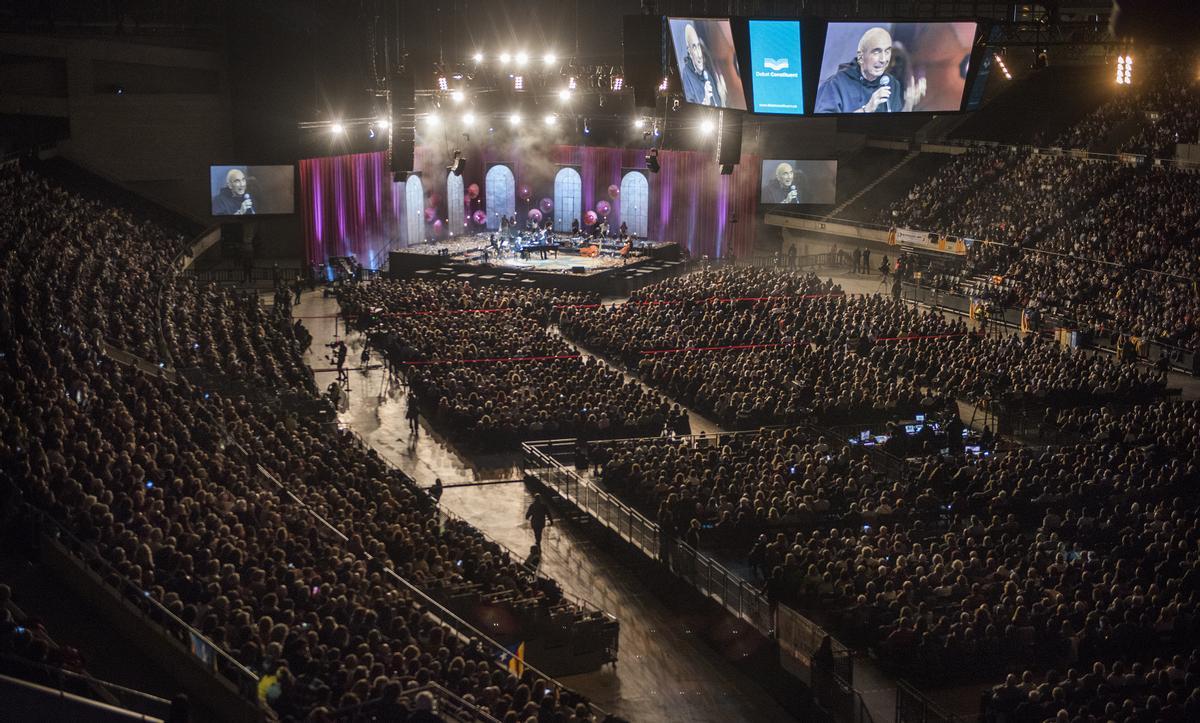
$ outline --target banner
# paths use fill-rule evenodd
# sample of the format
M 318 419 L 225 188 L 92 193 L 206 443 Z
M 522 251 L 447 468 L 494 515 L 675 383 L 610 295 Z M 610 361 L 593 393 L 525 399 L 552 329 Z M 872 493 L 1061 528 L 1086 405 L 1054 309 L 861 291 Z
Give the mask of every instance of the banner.
M 896 228 L 895 233 L 896 240 L 899 244 L 916 245 L 924 245 L 928 242 L 929 232 L 904 228 Z

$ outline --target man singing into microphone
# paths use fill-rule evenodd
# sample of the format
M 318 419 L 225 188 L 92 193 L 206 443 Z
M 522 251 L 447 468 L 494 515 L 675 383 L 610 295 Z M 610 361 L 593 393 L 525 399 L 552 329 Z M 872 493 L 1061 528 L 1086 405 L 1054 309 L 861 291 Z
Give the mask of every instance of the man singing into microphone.
M 762 194 L 762 203 L 767 204 L 801 204 L 800 194 L 797 189 L 795 174 L 792 164 L 782 161 L 775 169 L 774 177 L 764 186 Z
M 726 82 L 718 73 L 706 48 L 700 38 L 693 24 L 689 23 L 684 27 L 684 39 L 686 47 L 685 59 L 681 64 L 681 77 L 685 97 L 688 102 L 715 107 L 726 107 Z
M 897 78 L 888 72 L 892 62 L 892 37 L 885 28 L 875 27 L 867 30 L 859 40 L 855 61 L 840 65 L 836 73 L 822 81 L 818 88 L 814 113 L 849 113 L 910 112 L 925 92 L 919 83 L 905 88 Z
M 228 215 L 251 215 L 255 214 L 251 198 L 247 191 L 247 183 L 244 171 L 234 168 L 227 172 L 225 185 L 212 200 L 212 212 L 213 216 Z

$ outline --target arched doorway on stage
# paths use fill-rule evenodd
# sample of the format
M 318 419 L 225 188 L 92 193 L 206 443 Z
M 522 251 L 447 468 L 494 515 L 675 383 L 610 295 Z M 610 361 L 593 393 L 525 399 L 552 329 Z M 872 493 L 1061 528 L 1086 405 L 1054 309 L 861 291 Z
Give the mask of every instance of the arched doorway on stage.
M 512 217 L 515 213 L 515 179 L 512 171 L 505 165 L 495 165 L 489 169 L 485 177 L 486 192 L 485 196 L 487 219 L 487 229 L 496 230 L 500 227 L 500 216 Z
M 648 237 L 648 221 L 649 185 L 645 174 L 639 171 L 632 171 L 625 174 L 622 180 L 620 188 L 620 220 L 627 225 L 629 232 L 643 238 Z
M 580 174 L 575 168 L 563 168 L 556 174 L 554 184 L 554 230 L 559 231 L 570 231 L 573 221 L 581 218 L 581 197 L 582 183 Z

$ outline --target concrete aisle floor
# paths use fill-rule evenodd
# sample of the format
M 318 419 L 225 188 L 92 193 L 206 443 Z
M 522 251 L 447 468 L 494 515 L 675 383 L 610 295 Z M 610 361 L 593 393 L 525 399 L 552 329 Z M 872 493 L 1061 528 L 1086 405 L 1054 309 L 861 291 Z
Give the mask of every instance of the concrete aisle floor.
M 604 709 L 640 721 L 785 721 L 793 719 L 752 680 L 703 641 L 696 630 L 646 590 L 641 574 L 566 523 L 550 527 L 543 541 L 542 570 L 561 584 L 567 593 L 618 616 L 621 623 L 619 664 L 597 672 L 568 678 L 563 681 L 588 696 Z M 405 418 L 407 389 L 386 383 L 382 369 L 368 372 L 351 371 L 349 405 L 339 418 L 389 461 L 427 487 L 439 476 L 448 487 L 441 504 L 524 559 L 532 542 L 532 533 L 523 515 L 531 497 L 522 483 L 470 485 L 475 482 L 519 479 L 519 463 L 515 456 L 494 455 L 468 459 L 431 430 L 423 416 L 418 434 L 410 435 Z M 314 370 L 330 369 L 325 345 L 334 338 L 337 303 L 318 292 L 308 292 L 295 311 L 315 338 L 305 360 Z M 349 360 L 358 361 L 363 340 L 336 323 L 336 331 L 350 346 Z M 337 377 L 334 371 L 315 371 L 316 382 L 322 390 Z M 712 429 L 712 425 L 694 417 L 694 429 Z

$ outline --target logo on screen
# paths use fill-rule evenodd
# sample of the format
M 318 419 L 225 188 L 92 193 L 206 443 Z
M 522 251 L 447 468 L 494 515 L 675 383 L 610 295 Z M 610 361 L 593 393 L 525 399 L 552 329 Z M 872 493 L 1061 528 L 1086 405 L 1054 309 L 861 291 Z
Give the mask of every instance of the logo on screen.
M 790 67 L 789 58 L 774 58 L 764 57 L 763 64 L 765 68 L 775 71 L 780 71 Z

